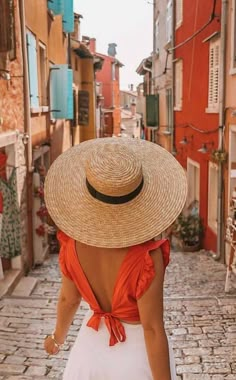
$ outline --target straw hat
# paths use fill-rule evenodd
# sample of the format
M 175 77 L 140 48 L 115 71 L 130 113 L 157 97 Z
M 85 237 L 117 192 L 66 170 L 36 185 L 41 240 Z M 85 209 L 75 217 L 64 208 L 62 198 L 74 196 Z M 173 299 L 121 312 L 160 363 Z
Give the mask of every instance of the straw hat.
M 126 247 L 142 243 L 160 234 L 173 223 L 184 207 L 187 191 L 187 186 L 185 172 L 176 159 L 167 151 L 158 145 L 144 140 L 111 137 L 89 140 L 67 150 L 56 159 L 51 166 L 45 179 L 45 200 L 48 211 L 58 228 L 74 239 L 92 246 L 115 248 Z

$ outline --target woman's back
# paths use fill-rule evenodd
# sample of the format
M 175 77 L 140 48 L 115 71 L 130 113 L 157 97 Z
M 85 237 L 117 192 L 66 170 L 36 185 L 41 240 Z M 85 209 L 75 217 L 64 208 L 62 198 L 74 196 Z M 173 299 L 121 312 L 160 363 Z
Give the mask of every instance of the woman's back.
M 108 313 L 112 311 L 112 302 L 115 286 L 123 263 L 125 258 L 128 253 L 129 249 L 125 248 L 112 249 L 108 248 L 99 248 L 86 245 L 80 242 L 76 242 L 75 246 L 78 259 L 89 284 L 97 300 L 100 307 L 103 311 Z

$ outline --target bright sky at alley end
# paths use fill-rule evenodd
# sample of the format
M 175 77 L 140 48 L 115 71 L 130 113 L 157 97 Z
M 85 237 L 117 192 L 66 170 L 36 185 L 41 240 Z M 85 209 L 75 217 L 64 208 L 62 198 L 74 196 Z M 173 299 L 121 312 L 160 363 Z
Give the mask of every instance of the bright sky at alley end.
M 125 65 L 120 70 L 120 88 L 124 90 L 129 89 L 129 84 L 139 85 L 143 78 L 135 72 L 142 59 L 151 55 L 152 49 L 152 36 L 153 32 L 152 19 L 152 1 L 144 0 L 74 0 L 74 11 L 84 16 L 81 20 L 81 35 L 89 36 L 91 38 L 96 38 L 97 53 L 107 54 L 108 44 L 113 42 L 117 44 L 117 53 L 116 58 Z

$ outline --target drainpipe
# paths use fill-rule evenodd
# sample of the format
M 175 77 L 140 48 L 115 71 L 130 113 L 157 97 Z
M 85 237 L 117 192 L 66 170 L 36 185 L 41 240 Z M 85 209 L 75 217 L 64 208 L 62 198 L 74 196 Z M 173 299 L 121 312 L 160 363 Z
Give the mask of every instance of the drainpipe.
M 227 24 L 227 20 L 228 0 L 222 0 L 221 19 L 221 33 L 220 56 L 220 82 L 219 105 L 220 106 L 219 113 L 219 142 L 218 149 L 222 151 L 224 150 L 224 135 L 225 113 L 225 83 L 226 61 L 226 42 Z M 217 213 L 217 253 L 213 256 L 215 260 L 219 260 L 224 262 L 224 253 L 225 249 L 224 242 L 224 184 L 223 186 L 224 174 L 223 170 L 225 165 L 221 162 L 219 162 L 218 181 L 218 190 Z
M 33 266 L 33 243 L 32 238 L 33 234 L 32 215 L 32 174 L 33 170 L 32 147 L 31 120 L 30 107 L 29 79 L 28 72 L 28 62 L 27 55 L 25 19 L 25 5 L 24 0 L 20 0 L 19 3 L 20 20 L 21 34 L 22 53 L 23 69 L 23 77 L 24 99 L 24 131 L 26 136 L 28 136 L 28 141 L 26 149 L 26 155 L 27 169 L 26 173 L 27 191 L 27 217 L 28 227 L 27 225 L 29 239 L 28 240 L 28 253 L 27 258 L 29 262 L 25 263 L 28 268 L 25 268 L 26 270 Z

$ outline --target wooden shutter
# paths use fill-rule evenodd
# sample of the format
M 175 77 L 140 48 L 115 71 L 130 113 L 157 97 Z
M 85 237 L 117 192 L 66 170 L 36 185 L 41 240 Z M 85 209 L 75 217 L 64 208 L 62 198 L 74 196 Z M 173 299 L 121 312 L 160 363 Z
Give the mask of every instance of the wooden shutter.
M 73 73 L 71 69 L 68 69 L 68 64 L 62 65 L 53 65 L 50 70 L 50 101 L 51 119 L 70 119 L 72 120 L 74 116 L 73 111 L 74 107 L 73 102 Z
M 146 123 L 148 127 L 158 127 L 159 125 L 159 95 L 157 94 L 155 95 L 146 95 Z
M 66 33 L 70 33 L 74 32 L 74 15 L 73 4 L 73 0 L 64 0 L 63 11 L 63 31 Z
M 14 24 L 12 18 L 13 6 L 12 1 L 6 0 L 1 0 L 0 3 L 0 52 L 5 52 L 9 51 L 14 48 L 13 44 L 12 33 L 15 31 L 13 30 Z
M 37 58 L 36 39 L 32 33 L 28 32 L 27 33 L 27 40 L 28 62 L 29 75 L 30 97 L 30 101 L 31 107 L 39 107 L 39 101 L 38 80 L 38 71 Z
M 208 107 L 210 108 L 214 108 L 218 106 L 219 104 L 219 74 L 220 66 L 219 68 L 220 60 L 220 48 L 219 41 L 214 42 L 210 43 L 209 56 L 209 73 L 208 94 Z
M 48 0 L 48 7 L 54 14 L 55 15 L 63 14 L 63 12 L 64 0 Z

